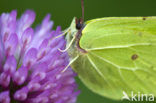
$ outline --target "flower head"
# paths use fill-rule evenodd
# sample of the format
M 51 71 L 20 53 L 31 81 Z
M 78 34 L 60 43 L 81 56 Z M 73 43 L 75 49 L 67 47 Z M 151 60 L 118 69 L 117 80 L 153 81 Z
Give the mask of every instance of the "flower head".
M 69 67 L 65 72 L 61 72 L 66 66 L 68 63 L 68 54 L 59 52 L 57 48 L 64 49 L 66 43 L 63 37 L 55 38 L 57 36 L 61 34 L 61 28 L 58 26 L 56 30 L 52 30 L 53 23 L 50 19 L 50 15 L 47 15 L 39 26 L 35 29 L 31 28 L 31 26 L 35 19 L 35 14 L 32 10 L 27 10 L 21 17 L 20 19 L 16 19 L 17 13 L 15 10 L 10 13 L 3 13 L 0 17 L 0 103 L 16 103 L 20 102 L 25 103 L 75 103 L 79 91 L 77 91 L 77 86 L 74 79 L 75 73 Z

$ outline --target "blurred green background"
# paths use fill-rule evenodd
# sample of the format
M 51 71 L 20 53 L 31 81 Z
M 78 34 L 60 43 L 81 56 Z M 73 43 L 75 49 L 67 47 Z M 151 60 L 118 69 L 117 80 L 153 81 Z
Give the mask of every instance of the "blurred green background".
M 37 24 L 39 24 L 46 14 L 49 13 L 52 15 L 52 20 L 53 20 L 55 24 L 54 28 L 59 25 L 62 26 L 62 30 L 63 29 L 67 28 L 70 24 L 74 16 L 75 17 L 81 17 L 81 5 L 80 0 L 0 0 L 0 13 L 5 12 L 9 12 L 15 8 L 18 12 L 18 16 L 19 16 L 27 9 L 31 9 L 35 11 L 37 15 L 34 27 Z M 91 19 L 102 17 L 119 16 L 156 16 L 156 0 L 85 0 L 85 21 Z M 128 103 L 130 102 L 122 101 L 123 102 L 118 101 L 114 101 L 110 99 L 104 98 L 100 96 L 93 93 L 89 90 L 82 84 L 78 78 L 76 78 L 79 85 L 79 89 L 81 90 L 81 94 L 79 95 L 77 103 Z

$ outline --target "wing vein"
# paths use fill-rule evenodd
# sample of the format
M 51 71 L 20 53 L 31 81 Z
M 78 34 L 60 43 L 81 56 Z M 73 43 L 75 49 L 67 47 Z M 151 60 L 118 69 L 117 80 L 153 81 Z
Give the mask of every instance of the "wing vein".
M 102 47 L 98 48 L 86 49 L 87 51 L 100 50 L 109 49 L 122 48 L 127 48 L 137 46 L 147 46 L 152 45 L 150 44 L 152 43 L 137 43 L 139 44 L 134 44 L 124 45 L 120 45 L 112 46 Z M 156 45 L 156 44 L 152 44 L 153 45 Z
M 113 88 L 112 85 L 108 82 L 107 82 L 106 78 L 105 78 L 100 70 L 98 70 L 97 66 L 95 64 L 89 56 L 87 54 L 87 57 L 89 61 L 93 67 L 97 72 L 103 79 L 109 86 L 111 88 L 112 88 L 112 89 L 109 90 L 113 90 L 111 91 L 114 92 L 113 89 Z M 117 94 L 119 93 L 114 93 L 116 94 Z M 114 83 L 113 82 L 113 84 L 114 84 Z
M 102 76 L 105 80 L 105 78 L 101 72 L 101 70 L 100 72 L 94 63 L 88 55 L 87 57 L 88 59 L 92 65 L 98 73 L 101 77 Z
M 134 69 L 126 67 L 121 67 L 116 64 L 115 64 L 112 62 L 97 55 L 93 53 L 90 53 L 93 55 L 106 62 L 114 66 L 119 69 L 120 69 L 133 70 L 134 70 Z

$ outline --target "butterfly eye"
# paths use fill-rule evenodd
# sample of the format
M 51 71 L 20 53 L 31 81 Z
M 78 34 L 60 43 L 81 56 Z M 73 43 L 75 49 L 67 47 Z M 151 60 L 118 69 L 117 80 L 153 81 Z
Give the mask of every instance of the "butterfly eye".
M 76 24 L 76 29 L 79 30 L 82 28 L 82 24 L 81 23 L 77 23 L 79 24 Z
M 76 29 L 79 30 L 83 27 L 83 24 L 82 19 L 77 19 L 76 17 Z

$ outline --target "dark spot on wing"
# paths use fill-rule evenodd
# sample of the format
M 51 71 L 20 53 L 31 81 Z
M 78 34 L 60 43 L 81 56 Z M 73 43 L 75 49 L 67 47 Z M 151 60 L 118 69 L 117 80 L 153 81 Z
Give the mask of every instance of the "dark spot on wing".
M 142 36 L 142 32 L 139 32 L 138 34 L 141 38 Z
M 137 54 L 133 54 L 131 58 L 132 60 L 136 60 L 138 57 L 138 55 Z
M 154 70 L 154 66 L 149 67 Z
M 142 20 L 146 20 L 147 18 L 148 17 L 143 17 Z
M 147 79 L 151 79 L 149 78 L 152 76 L 148 75 L 146 77 Z

